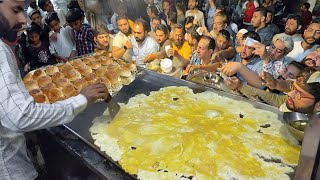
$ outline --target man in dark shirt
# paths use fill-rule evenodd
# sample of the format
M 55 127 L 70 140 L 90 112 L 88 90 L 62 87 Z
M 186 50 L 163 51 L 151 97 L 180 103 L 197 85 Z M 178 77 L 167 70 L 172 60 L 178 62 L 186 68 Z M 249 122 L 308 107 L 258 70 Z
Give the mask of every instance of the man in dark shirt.
M 312 14 L 309 10 L 310 6 L 310 4 L 306 2 L 307 3 L 303 3 L 301 7 L 301 12 L 302 28 L 301 27 L 300 31 L 302 35 L 304 31 L 310 23 L 312 19 Z
M 267 12 L 265 9 L 261 8 L 256 8 L 251 21 L 253 27 L 255 32 L 257 32 L 261 39 L 261 43 L 266 44 L 264 45 L 268 46 L 270 45 L 274 34 L 272 30 L 267 26 L 266 22 L 267 16 Z

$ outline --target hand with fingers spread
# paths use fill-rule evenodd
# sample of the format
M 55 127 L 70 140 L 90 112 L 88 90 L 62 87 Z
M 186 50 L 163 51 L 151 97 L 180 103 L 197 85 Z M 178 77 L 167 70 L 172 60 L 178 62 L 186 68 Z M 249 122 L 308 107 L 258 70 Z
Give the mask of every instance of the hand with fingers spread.
M 107 99 L 110 95 L 107 89 L 105 84 L 101 83 L 95 83 L 97 84 L 93 84 L 86 87 L 81 90 L 80 94 L 84 95 L 87 99 L 88 100 L 88 104 L 91 104 L 95 102 L 96 100 L 101 99 Z
M 229 80 L 224 79 L 224 83 L 228 86 L 227 87 L 233 91 L 240 90 L 240 89 L 242 85 L 242 83 L 237 77 L 233 76 L 232 78 L 231 76 Z
M 266 72 L 262 72 L 262 73 L 261 77 L 264 82 L 263 85 L 268 87 L 269 88 L 273 90 L 274 89 L 276 89 L 277 85 L 277 80 L 273 78 L 273 77 L 270 73 Z
M 265 45 L 259 42 L 255 42 L 251 47 L 255 48 L 255 51 L 254 49 L 253 54 L 260 56 L 261 58 L 262 59 L 266 62 L 264 63 L 269 63 L 269 58 L 266 47 Z
M 200 69 L 200 65 L 193 65 L 189 64 L 186 69 L 185 71 L 189 74 L 195 73 L 193 72 Z
M 241 66 L 244 66 L 241 63 L 237 62 L 230 62 L 224 65 L 218 70 L 222 71 L 220 72 L 228 76 L 232 76 L 239 72 L 241 68 Z

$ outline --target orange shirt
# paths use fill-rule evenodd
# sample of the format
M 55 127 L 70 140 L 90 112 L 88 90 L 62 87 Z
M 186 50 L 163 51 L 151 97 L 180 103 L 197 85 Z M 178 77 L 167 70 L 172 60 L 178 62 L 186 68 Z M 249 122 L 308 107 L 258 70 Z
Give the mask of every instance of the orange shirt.
M 184 58 L 190 60 L 190 59 L 192 55 L 192 50 L 188 42 L 186 41 L 184 41 L 181 47 L 177 47 L 174 43 L 172 43 L 172 47 Z

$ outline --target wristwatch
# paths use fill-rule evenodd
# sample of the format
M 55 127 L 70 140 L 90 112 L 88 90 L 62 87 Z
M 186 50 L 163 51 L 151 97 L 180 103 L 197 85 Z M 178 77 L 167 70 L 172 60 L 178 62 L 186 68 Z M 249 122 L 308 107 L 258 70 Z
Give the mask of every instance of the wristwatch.
M 126 50 L 128 49 L 126 46 L 122 47 Z

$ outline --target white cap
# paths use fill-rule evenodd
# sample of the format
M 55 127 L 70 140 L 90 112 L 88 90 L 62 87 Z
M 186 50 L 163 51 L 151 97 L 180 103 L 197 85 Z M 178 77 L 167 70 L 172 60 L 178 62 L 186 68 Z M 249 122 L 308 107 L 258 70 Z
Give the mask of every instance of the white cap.
M 244 34 L 248 32 L 248 30 L 246 29 L 241 29 L 237 32 L 243 34 Z

